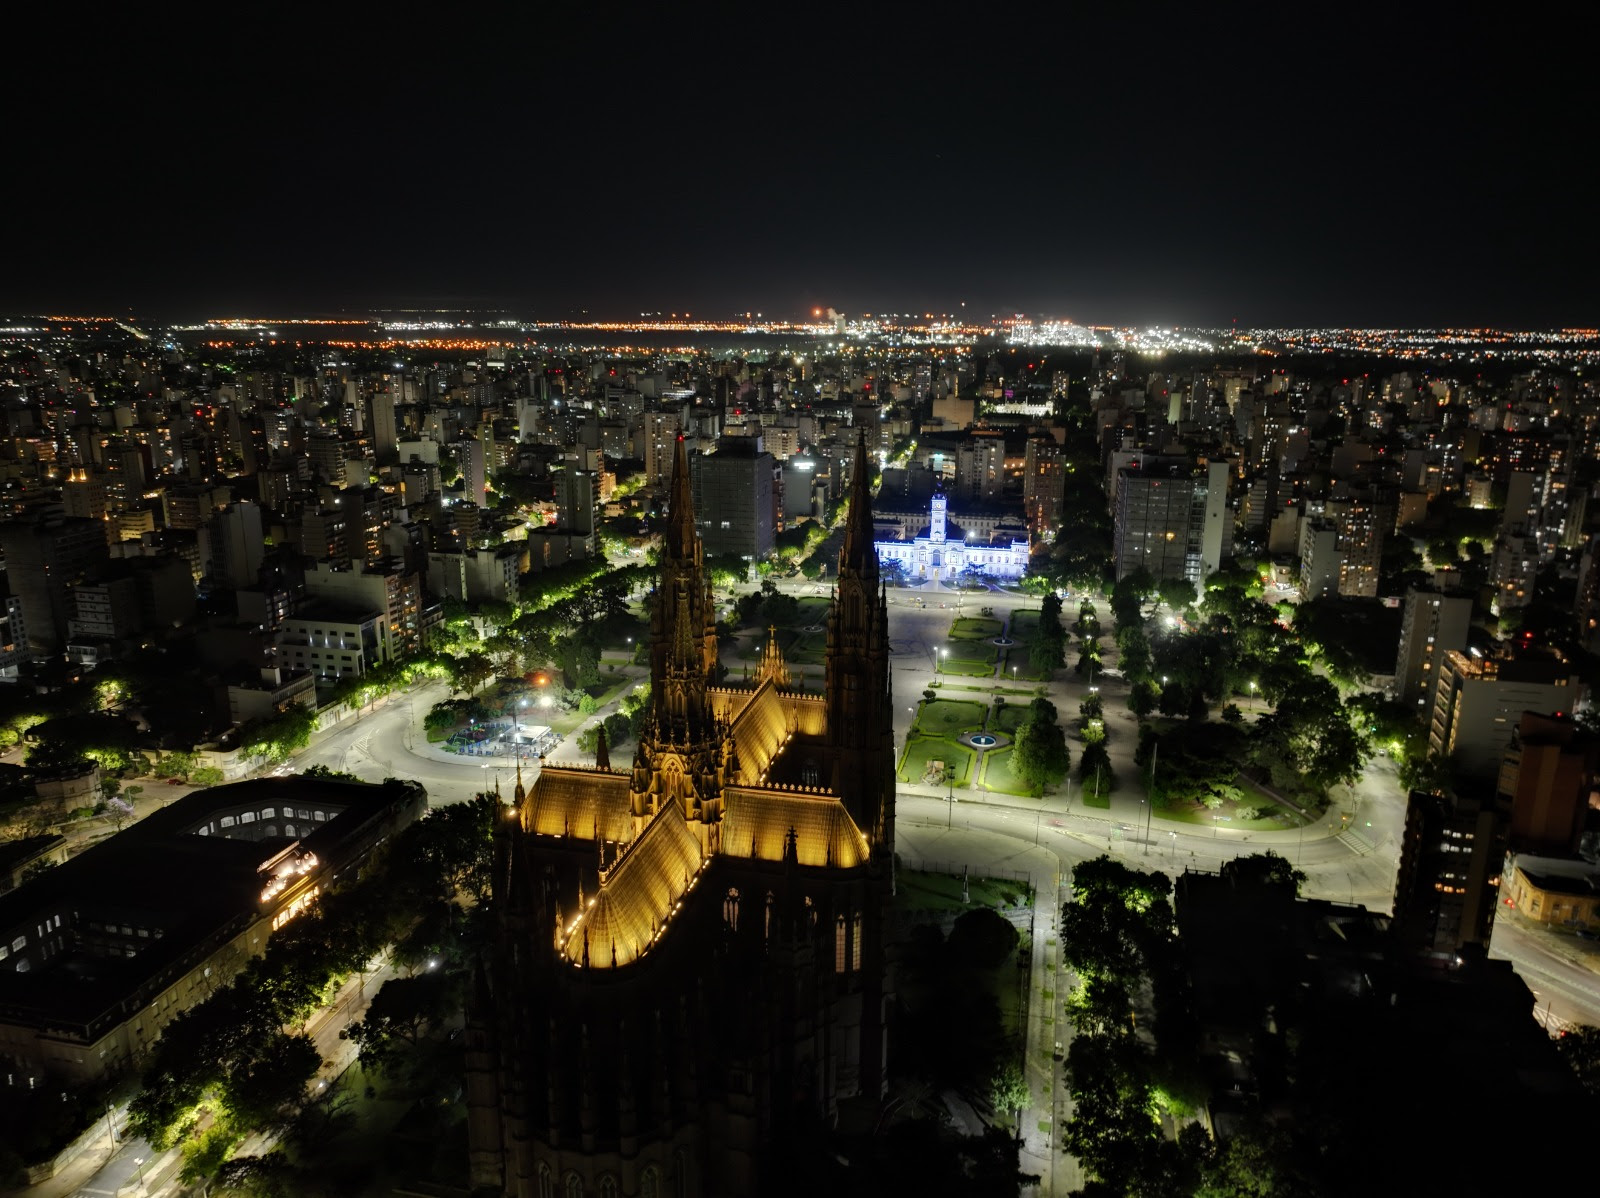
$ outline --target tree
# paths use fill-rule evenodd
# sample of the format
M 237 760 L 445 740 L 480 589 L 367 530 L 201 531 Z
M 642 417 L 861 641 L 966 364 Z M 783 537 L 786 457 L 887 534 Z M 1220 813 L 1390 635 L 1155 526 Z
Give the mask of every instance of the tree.
M 383 984 L 373 999 L 363 1020 L 343 1030 L 339 1036 L 358 1045 L 363 1066 L 390 1073 L 409 1055 L 417 1050 L 424 1038 L 436 1032 L 462 1007 L 463 989 L 460 975 L 433 969 L 410 978 L 393 978 Z
M 962 967 L 972 969 L 996 969 L 1006 961 L 1018 946 L 1018 932 L 1012 923 L 996 911 L 985 907 L 962 913 L 954 922 L 945 949 Z
M 316 714 L 312 709 L 295 704 L 276 714 L 247 723 L 240 729 L 239 738 L 241 749 L 247 757 L 259 758 L 269 763 L 281 762 L 308 745 L 317 722 Z
M 1308 875 L 1292 866 L 1288 861 L 1271 850 L 1260 853 L 1237 857 L 1221 865 L 1221 876 L 1239 888 L 1287 888 L 1297 896 Z
M 409 861 L 410 882 L 417 892 L 451 902 L 462 891 L 478 904 L 487 899 L 492 877 L 492 833 L 501 806 L 492 794 L 480 794 L 467 802 L 434 808 L 425 819 L 407 829 L 402 838 L 403 857 Z
M 1600 1028 L 1584 1026 L 1563 1033 L 1556 1043 L 1558 1051 L 1577 1076 L 1582 1087 L 1592 1095 L 1600 1095 Z
M 989 1094 L 990 1107 L 997 1113 L 1006 1112 L 1014 1113 L 1018 1118 L 1031 1100 L 1031 1092 L 1020 1064 L 1014 1060 L 1010 1060 L 1000 1067 L 991 1080 Z
M 1037 792 L 1062 781 L 1070 766 L 1070 755 L 1063 731 L 1056 721 L 1030 718 L 1018 728 L 1012 751 L 1012 770 Z

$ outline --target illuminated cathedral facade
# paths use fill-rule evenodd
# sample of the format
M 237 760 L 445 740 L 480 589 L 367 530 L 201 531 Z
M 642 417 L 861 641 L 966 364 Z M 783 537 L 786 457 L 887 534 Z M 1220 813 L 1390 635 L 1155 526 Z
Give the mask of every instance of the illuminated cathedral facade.
M 630 767 L 612 769 L 603 738 L 594 765 L 548 764 L 503 813 L 496 835 L 496 949 L 478 977 L 467 1029 L 467 1098 L 473 1192 L 527 1198 L 680 1198 L 773 1193 L 795 1149 L 813 1146 L 849 1098 L 875 1102 L 884 1092 L 887 982 L 883 939 L 894 843 L 894 764 L 886 597 L 878 578 L 865 447 L 858 443 L 849 518 L 828 624 L 823 693 L 796 692 L 774 641 L 748 685 L 720 685 L 714 606 L 693 515 L 688 460 L 679 441 L 651 625 L 651 707 Z

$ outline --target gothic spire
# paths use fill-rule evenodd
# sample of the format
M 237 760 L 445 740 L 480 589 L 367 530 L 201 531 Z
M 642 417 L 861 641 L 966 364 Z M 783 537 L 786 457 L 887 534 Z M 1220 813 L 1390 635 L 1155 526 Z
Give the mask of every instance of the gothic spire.
M 610 769 L 608 746 L 604 722 L 597 727 L 596 748 L 596 764 L 599 769 L 606 770 Z
M 693 509 L 692 490 L 684 438 L 681 432 L 676 439 L 673 472 L 670 486 L 666 528 L 664 532 L 664 540 L 669 556 L 676 561 L 696 557 L 697 539 Z
M 768 678 L 774 679 L 778 688 L 787 689 L 791 684 L 790 674 L 776 635 L 775 626 L 769 624 L 769 638 L 764 649 L 757 678 L 763 681 Z
M 878 574 L 872 513 L 871 467 L 866 447 L 865 428 L 859 430 L 852 472 L 847 525 L 839 565 L 841 576 L 847 571 L 876 580 Z

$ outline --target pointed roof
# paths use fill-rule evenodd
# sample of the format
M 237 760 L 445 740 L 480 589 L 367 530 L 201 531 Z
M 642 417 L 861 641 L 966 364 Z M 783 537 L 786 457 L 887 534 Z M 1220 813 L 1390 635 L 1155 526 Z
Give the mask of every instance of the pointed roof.
M 596 768 L 610 770 L 609 755 L 607 737 L 603 721 L 597 728 L 596 747 Z
M 676 440 L 664 540 L 670 556 L 679 560 L 692 556 L 692 549 L 696 536 L 691 483 L 684 437 L 680 432 Z
M 876 576 L 877 565 L 872 514 L 871 468 L 866 447 L 865 428 L 859 432 L 853 464 L 846 531 L 839 566 L 841 573 L 847 570 Z
M 764 680 L 770 678 L 779 688 L 787 688 L 790 684 L 790 674 L 776 635 L 775 625 L 769 625 L 769 638 L 764 648 L 760 666 L 759 677 Z

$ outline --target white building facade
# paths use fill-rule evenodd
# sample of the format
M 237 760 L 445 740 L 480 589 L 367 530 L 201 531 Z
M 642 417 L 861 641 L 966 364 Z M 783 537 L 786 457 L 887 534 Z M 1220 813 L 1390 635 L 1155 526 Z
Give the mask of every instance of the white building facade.
M 1003 579 L 1018 579 L 1026 574 L 1029 557 L 1028 539 L 996 539 L 981 541 L 964 536 L 950 537 L 946 495 L 937 492 L 931 499 L 929 526 L 926 533 L 910 540 L 877 541 L 875 547 L 880 564 L 896 566 L 908 582 L 951 581 L 963 575 L 982 575 Z

